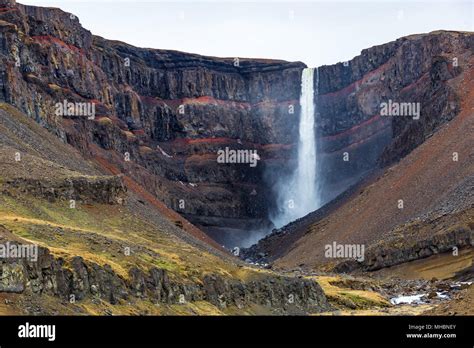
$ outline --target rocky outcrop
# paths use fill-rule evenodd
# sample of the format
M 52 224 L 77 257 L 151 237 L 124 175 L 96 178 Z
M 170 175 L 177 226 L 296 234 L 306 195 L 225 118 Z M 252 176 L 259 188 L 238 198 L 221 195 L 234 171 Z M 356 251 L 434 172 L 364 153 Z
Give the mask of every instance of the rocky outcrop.
M 433 255 L 448 252 L 459 252 L 458 249 L 474 247 L 474 231 L 471 229 L 461 228 L 450 232 L 442 234 L 437 234 L 430 238 L 411 243 L 401 240 L 391 243 L 386 243 L 386 245 L 378 245 L 370 248 L 366 253 L 364 261 L 348 260 L 338 263 L 334 269 L 335 272 L 374 271 L 384 268 L 420 259 L 426 258 Z
M 331 309 L 322 290 L 316 282 L 311 280 L 272 275 L 265 276 L 248 282 L 225 278 L 223 276 L 210 274 L 203 277 L 202 282 L 196 283 L 180 280 L 170 276 L 166 270 L 155 268 L 146 271 L 136 268 L 131 268 L 127 279 L 122 278 L 108 265 L 101 266 L 84 260 L 79 256 L 67 261 L 53 257 L 47 249 L 39 247 L 37 263 L 23 259 L 0 259 L 0 292 L 53 295 L 69 301 L 81 301 L 85 299 L 101 299 L 115 305 L 123 300 L 146 299 L 157 304 L 184 304 L 188 302 L 207 301 L 220 308 L 235 307 L 241 309 L 255 304 L 270 308 L 276 313 L 305 313 L 325 311 Z
M 0 184 L 0 188 L 6 193 L 11 194 L 12 190 L 17 194 L 28 194 L 47 199 L 48 201 L 65 200 L 74 200 L 88 204 L 94 203 L 113 204 L 123 204 L 127 191 L 122 179 L 118 176 L 109 176 L 97 177 L 79 176 L 60 179 L 61 178 L 54 179 L 18 178 L 5 180 Z

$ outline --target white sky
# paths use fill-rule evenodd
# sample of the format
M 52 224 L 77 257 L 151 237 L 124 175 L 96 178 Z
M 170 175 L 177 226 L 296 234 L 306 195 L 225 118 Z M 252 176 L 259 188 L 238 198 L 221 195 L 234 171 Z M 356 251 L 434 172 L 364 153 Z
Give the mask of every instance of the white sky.
M 117 0 L 17 0 L 24 4 L 59 7 L 78 16 L 84 27 L 105 38 L 123 41 L 136 46 L 177 50 L 221 57 L 246 57 L 284 59 L 290 61 L 301 61 L 312 67 L 348 60 L 359 54 L 362 49 L 388 42 L 406 35 L 427 32 L 440 29 L 474 31 L 474 0 L 444 0 L 426 2 L 402 1 L 310 1 L 297 2 L 264 0 L 258 1 L 165 1 L 153 0 L 143 1 Z

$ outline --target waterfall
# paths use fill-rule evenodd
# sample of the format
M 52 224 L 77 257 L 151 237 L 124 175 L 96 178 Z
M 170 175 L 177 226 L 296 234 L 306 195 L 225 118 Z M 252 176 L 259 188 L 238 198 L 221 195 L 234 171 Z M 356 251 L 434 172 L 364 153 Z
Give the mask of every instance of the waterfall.
M 281 227 L 288 223 L 306 215 L 320 207 L 320 201 L 317 174 L 318 167 L 317 158 L 317 146 L 315 130 L 315 119 L 316 107 L 314 101 L 314 94 L 318 94 L 319 76 L 319 69 L 305 68 L 302 73 L 300 104 L 301 109 L 300 114 L 297 164 L 289 182 L 281 182 L 278 186 L 278 213 L 272 220 L 277 228 Z

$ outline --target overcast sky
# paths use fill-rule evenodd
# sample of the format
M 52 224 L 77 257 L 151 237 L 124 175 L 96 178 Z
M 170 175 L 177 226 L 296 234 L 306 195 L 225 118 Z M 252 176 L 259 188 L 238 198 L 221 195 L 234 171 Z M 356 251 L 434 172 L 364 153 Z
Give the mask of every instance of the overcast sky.
M 24 4 L 59 7 L 78 16 L 84 27 L 105 38 L 120 40 L 137 46 L 177 50 L 221 57 L 246 57 L 282 59 L 292 61 L 301 61 L 312 67 L 348 60 L 359 54 L 362 49 L 388 42 L 405 35 L 428 32 L 440 29 L 474 31 L 474 0 L 432 1 L 428 2 L 400 1 L 308 1 L 297 2 L 263 0 L 259 1 L 168 1 L 150 0 L 146 1 L 106 0 L 85 1 L 81 0 L 17 0 Z

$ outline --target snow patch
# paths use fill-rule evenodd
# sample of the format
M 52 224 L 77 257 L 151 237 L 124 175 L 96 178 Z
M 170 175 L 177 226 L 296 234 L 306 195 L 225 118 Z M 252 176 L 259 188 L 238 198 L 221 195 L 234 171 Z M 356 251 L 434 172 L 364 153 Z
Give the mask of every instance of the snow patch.
M 417 295 L 399 296 L 391 299 L 390 301 L 393 305 L 404 304 L 421 304 L 425 302 L 421 299 L 427 295 L 425 294 L 419 294 Z
M 172 158 L 174 157 L 168 154 L 158 145 L 157 144 L 157 148 L 161 153 L 161 154 L 168 158 Z

